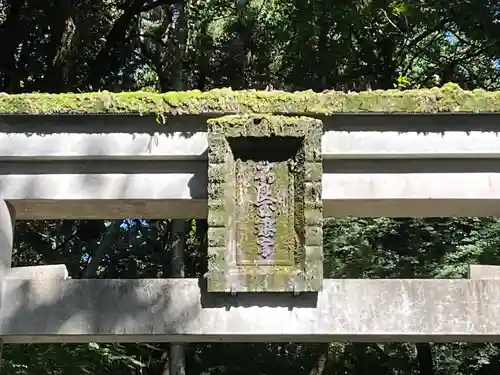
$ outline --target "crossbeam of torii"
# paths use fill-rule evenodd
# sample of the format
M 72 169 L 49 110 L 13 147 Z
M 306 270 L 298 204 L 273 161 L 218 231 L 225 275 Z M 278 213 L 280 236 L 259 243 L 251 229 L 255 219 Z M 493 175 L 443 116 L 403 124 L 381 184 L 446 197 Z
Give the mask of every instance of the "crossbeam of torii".
M 166 341 L 170 342 L 277 341 L 496 341 L 500 331 L 498 304 L 500 297 L 500 282 L 492 278 L 491 269 L 472 268 L 471 279 L 435 280 L 322 280 L 322 290 L 316 293 L 238 293 L 234 295 L 206 292 L 203 279 L 70 280 L 63 265 L 10 268 L 13 212 L 20 219 L 86 218 L 90 219 L 134 217 L 187 219 L 207 217 L 207 148 L 206 119 L 221 113 L 212 114 L 167 116 L 165 125 L 159 125 L 153 117 L 134 115 L 4 115 L 0 122 L 0 196 L 4 198 L 0 205 L 0 273 L 2 288 L 0 303 L 0 336 L 6 342 L 111 342 Z M 322 199 L 324 216 L 487 216 L 500 214 L 500 173 L 497 166 L 500 157 L 499 114 L 487 107 L 485 113 L 413 114 L 342 114 L 308 113 L 323 120 L 322 157 Z M 468 109 L 466 102 L 461 101 L 462 108 Z

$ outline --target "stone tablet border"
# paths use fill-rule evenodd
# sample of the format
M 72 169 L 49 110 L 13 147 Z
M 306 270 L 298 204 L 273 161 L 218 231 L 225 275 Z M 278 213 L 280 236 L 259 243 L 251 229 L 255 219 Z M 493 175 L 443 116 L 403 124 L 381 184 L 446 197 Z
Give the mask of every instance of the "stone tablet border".
M 323 276 L 322 219 L 323 215 L 322 188 L 322 176 L 323 172 L 321 146 L 323 127 L 321 121 L 313 118 L 264 115 L 252 115 L 248 116 L 226 116 L 208 121 L 209 164 L 208 169 L 208 253 L 209 257 L 208 272 L 208 292 L 315 292 L 321 290 Z M 223 196 L 233 189 L 235 183 L 231 178 L 234 174 L 232 152 L 226 137 L 263 137 L 272 135 L 283 136 L 300 137 L 304 139 L 303 147 L 304 157 L 304 202 L 303 215 L 305 234 L 303 253 L 294 255 L 295 266 L 268 265 L 264 266 L 237 266 L 236 255 L 230 250 L 227 226 L 231 215 L 231 209 Z

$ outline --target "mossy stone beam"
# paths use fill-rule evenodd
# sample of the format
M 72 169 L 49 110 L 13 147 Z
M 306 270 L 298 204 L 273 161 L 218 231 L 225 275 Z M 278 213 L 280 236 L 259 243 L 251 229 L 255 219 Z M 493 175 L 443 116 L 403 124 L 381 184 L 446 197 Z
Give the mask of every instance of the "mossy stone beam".
M 323 129 L 321 121 L 313 118 L 266 115 L 234 115 L 208 120 L 208 207 L 208 235 L 209 257 L 208 290 L 212 292 L 308 292 L 321 290 L 323 253 L 322 248 L 322 163 L 321 140 Z
M 129 92 L 115 93 L 105 92 L 74 94 L 38 94 L 0 95 L 0 114 L 50 114 L 69 113 L 78 114 L 101 113 L 128 113 L 157 114 L 159 122 L 163 121 L 163 116 L 189 114 L 237 114 L 254 113 L 277 114 L 296 114 L 312 116 L 319 115 L 329 115 L 337 113 L 423 113 L 456 112 L 500 112 L 500 92 L 488 92 L 483 90 L 465 91 L 455 84 L 450 83 L 438 88 L 401 91 L 395 90 L 348 93 L 329 91 L 322 93 L 315 93 L 311 91 L 293 92 L 271 91 L 267 92 L 250 90 L 244 91 L 233 91 L 229 89 L 219 89 L 206 92 L 195 91 L 161 93 L 141 92 Z

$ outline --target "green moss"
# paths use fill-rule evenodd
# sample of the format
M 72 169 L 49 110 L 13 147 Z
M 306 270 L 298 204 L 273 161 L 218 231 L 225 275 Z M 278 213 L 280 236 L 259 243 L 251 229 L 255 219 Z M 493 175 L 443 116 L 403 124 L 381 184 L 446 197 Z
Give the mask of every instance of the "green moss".
M 260 114 L 246 114 L 244 115 L 229 115 L 211 119 L 207 121 L 210 132 L 222 134 L 227 137 L 236 137 L 240 136 L 253 137 L 260 137 L 276 135 L 297 136 L 304 136 L 310 133 L 312 129 L 322 128 L 322 121 L 304 116 L 291 116 Z
M 294 184 L 297 175 L 290 171 L 290 159 L 276 165 L 274 174 L 276 178 L 274 190 L 276 195 L 278 194 L 282 195 L 285 191 L 286 196 L 279 204 L 277 208 L 279 213 L 276 219 L 276 265 L 285 265 L 294 266 L 294 251 L 297 246 L 298 239 L 295 232 L 294 219 L 296 214 L 294 202 L 295 194 Z
M 257 214 L 253 207 L 253 203 L 249 200 L 237 201 L 234 207 L 237 212 L 229 212 L 230 217 L 234 219 L 235 225 L 237 248 L 235 249 L 237 253 L 237 261 L 239 265 L 250 264 L 251 266 L 258 257 L 258 246 L 254 232 L 254 224 L 257 219 Z M 245 163 L 240 160 L 235 160 L 235 173 L 234 194 L 239 196 L 238 192 L 244 196 L 248 194 L 253 185 L 253 181 L 248 181 L 247 176 L 251 176 L 254 165 L 251 161 Z
M 284 161 L 277 164 L 274 168 L 274 174 L 276 178 L 272 188 L 274 198 L 279 194 L 283 194 L 286 190 L 285 197 L 290 200 L 286 202 L 281 201 L 277 206 L 278 214 L 276 220 L 276 256 L 275 265 L 293 265 L 294 255 L 294 250 L 296 247 L 296 239 L 293 218 L 289 214 L 293 215 L 294 203 L 293 199 L 294 193 L 290 188 L 294 185 L 289 183 L 290 178 L 288 170 L 288 161 Z M 255 224 L 258 220 L 257 211 L 252 200 L 237 203 L 238 209 L 242 209 L 242 212 L 233 216 L 237 219 L 236 229 L 238 246 L 238 252 L 241 257 L 239 265 L 247 264 L 252 265 L 259 261 L 259 247 L 257 235 L 255 233 Z M 244 189 L 244 196 L 247 189 L 255 190 L 255 186 L 251 180 L 251 186 L 247 186 L 246 176 L 253 176 L 256 162 L 250 161 L 243 162 L 239 159 L 236 163 L 236 186 L 240 189 Z
M 322 286 L 322 235 L 321 228 L 322 210 L 321 201 L 317 202 L 317 195 L 321 193 L 322 162 L 321 151 L 322 121 L 312 118 L 262 114 L 225 115 L 208 121 L 209 166 L 208 170 L 209 214 L 209 291 L 318 291 Z M 272 168 L 276 178 L 272 189 L 274 197 L 278 199 L 276 221 L 276 260 L 270 263 L 260 260 L 258 239 L 256 233 L 257 211 L 253 203 L 255 192 L 254 174 L 256 160 L 243 160 L 238 156 L 239 148 L 232 149 L 227 137 L 274 137 L 297 137 L 304 140 L 293 147 L 298 147 L 294 158 L 287 154 Z M 316 248 L 315 252 L 309 257 L 306 250 L 307 246 Z
M 307 91 L 293 93 L 277 91 L 268 92 L 250 91 L 233 91 L 229 89 L 219 89 L 206 92 L 194 91 L 161 93 L 141 92 L 130 92 L 114 93 L 106 92 L 75 94 L 38 94 L 0 95 L 0 113 L 50 114 L 55 113 L 133 113 L 165 115 L 210 113 L 215 114 L 243 114 L 248 113 L 275 114 L 294 114 L 317 115 L 347 112 L 407 112 L 411 113 L 420 112 L 428 113 L 445 112 L 500 112 L 500 92 L 489 92 L 482 90 L 466 91 L 453 84 L 447 84 L 440 88 L 401 91 L 397 90 L 346 93 L 333 91 L 322 93 Z

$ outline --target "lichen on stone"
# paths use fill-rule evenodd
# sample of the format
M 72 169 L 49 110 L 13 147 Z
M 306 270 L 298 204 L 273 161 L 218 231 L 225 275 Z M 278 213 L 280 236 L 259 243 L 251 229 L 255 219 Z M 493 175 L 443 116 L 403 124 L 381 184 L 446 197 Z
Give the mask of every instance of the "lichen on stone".
M 252 113 L 265 114 L 302 115 L 312 116 L 339 113 L 358 113 L 367 112 L 390 113 L 487 112 L 500 112 L 500 92 L 490 92 L 482 90 L 467 91 L 461 89 L 458 85 L 449 83 L 440 88 L 408 90 L 382 90 L 347 93 L 335 91 L 316 93 L 310 90 L 298 92 L 266 91 L 234 91 L 230 89 L 217 89 L 205 92 L 195 90 L 182 92 L 153 93 L 145 91 L 113 93 L 109 92 L 53 94 L 34 93 L 28 94 L 0 94 L 0 114 L 81 114 L 106 113 L 155 114 L 163 116 L 185 114 L 248 114 Z
M 208 175 L 209 266 L 208 279 L 209 292 L 233 291 L 240 292 L 319 291 L 322 285 L 322 211 L 321 190 L 322 168 L 321 137 L 323 130 L 321 121 L 310 117 L 261 114 L 224 115 L 208 121 L 209 166 Z M 257 167 L 261 161 L 266 161 L 268 157 L 273 158 L 273 196 L 276 200 L 276 251 L 273 261 L 261 259 L 258 238 L 256 231 L 257 210 L 254 206 L 257 188 L 254 181 Z M 236 139 L 244 141 L 237 146 Z M 251 156 L 247 155 L 245 150 L 251 150 Z

